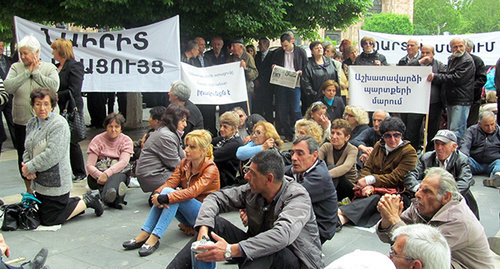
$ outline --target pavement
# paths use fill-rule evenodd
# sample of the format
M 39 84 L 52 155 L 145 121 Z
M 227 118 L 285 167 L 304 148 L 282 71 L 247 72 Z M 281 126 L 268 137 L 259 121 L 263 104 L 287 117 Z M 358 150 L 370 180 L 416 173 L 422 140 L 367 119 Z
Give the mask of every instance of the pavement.
M 121 210 L 107 208 L 101 217 L 96 217 L 92 209 L 87 209 L 84 215 L 76 217 L 53 231 L 28 231 L 20 230 L 8 232 L 2 232 L 11 250 L 11 257 L 3 260 L 7 261 L 25 257 L 28 260 L 34 257 L 41 247 L 49 248 L 49 256 L 46 263 L 53 269 L 107 268 L 165 268 L 179 250 L 189 241 L 190 237 L 184 235 L 177 226 L 178 221 L 174 220 L 165 232 L 158 250 L 150 256 L 140 258 L 136 250 L 126 251 L 121 246 L 122 242 L 133 238 L 140 232 L 140 228 L 146 219 L 150 209 L 147 202 L 148 193 L 143 193 L 140 188 L 130 188 L 126 197 L 128 204 Z M 357 249 L 377 251 L 388 255 L 390 245 L 380 242 L 373 229 L 363 229 L 347 225 L 329 241 L 323 245 L 324 261 L 328 264 L 344 255 Z M 17 168 L 17 154 L 9 140 L 4 143 L 0 161 L 0 198 L 8 204 L 20 201 L 20 193 L 24 192 L 25 188 Z M 479 205 L 481 222 L 488 237 L 493 236 L 499 231 L 499 223 L 500 201 L 499 189 L 489 188 L 482 185 L 483 176 L 474 176 L 476 183 L 471 189 Z M 145 111 L 144 120 L 142 128 L 123 131 L 135 140 L 140 138 L 145 131 L 149 114 Z M 74 184 L 71 195 L 81 195 L 87 191 L 86 181 Z M 105 130 L 101 129 L 88 129 L 89 138 L 81 142 L 82 150 L 85 152 L 91 137 Z M 237 212 L 222 215 L 243 229 Z M 233 264 L 228 264 L 219 262 L 216 268 L 238 268 Z M 496 268 L 500 268 L 500 256 L 493 254 Z M 19 266 L 21 262 L 13 264 Z M 286 146 L 291 147 L 290 142 Z

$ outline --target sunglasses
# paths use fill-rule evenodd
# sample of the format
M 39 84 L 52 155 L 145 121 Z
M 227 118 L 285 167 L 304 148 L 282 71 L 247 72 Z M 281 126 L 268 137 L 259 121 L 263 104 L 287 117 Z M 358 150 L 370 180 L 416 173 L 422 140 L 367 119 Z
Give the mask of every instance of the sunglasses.
M 396 138 L 400 138 L 402 137 L 402 133 L 396 133 L 392 134 L 388 133 L 384 133 L 382 137 L 385 139 L 389 139 L 393 137 Z
M 374 44 L 374 42 L 370 41 L 368 42 L 362 42 L 362 44 L 363 46 L 368 45 L 368 44 L 373 46 Z

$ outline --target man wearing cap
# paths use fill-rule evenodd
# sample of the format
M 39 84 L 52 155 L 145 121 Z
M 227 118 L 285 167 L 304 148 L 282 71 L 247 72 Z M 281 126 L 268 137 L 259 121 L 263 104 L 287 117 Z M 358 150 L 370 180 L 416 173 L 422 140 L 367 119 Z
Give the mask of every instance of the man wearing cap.
M 457 139 L 455 134 L 449 130 L 439 130 L 433 139 L 435 150 L 426 153 L 420 156 L 417 166 L 406 175 L 405 180 L 405 186 L 409 191 L 416 192 L 425 176 L 424 171 L 431 167 L 439 167 L 444 169 L 451 173 L 455 179 L 460 193 L 465 199 L 471 210 L 476 216 L 479 219 L 478 207 L 475 199 L 470 190 L 470 183 L 472 179 L 472 175 L 468 157 L 457 149 Z
M 496 123 L 496 117 L 494 113 L 490 111 L 485 111 L 479 114 L 479 122 L 467 129 L 462 140 L 459 150 L 465 154 L 469 158 L 471 169 L 473 174 L 489 174 L 490 178 L 483 181 L 483 185 L 491 187 L 500 187 L 500 131 L 499 127 Z

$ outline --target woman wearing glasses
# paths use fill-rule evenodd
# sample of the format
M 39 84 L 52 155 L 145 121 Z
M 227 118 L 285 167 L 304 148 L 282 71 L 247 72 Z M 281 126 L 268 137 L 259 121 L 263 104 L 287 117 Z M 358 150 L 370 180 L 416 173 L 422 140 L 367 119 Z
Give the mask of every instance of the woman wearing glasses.
M 283 143 L 278 134 L 275 128 L 270 122 L 260 121 L 255 124 L 253 128 L 253 132 L 251 136 L 252 141 L 247 143 L 243 146 L 239 147 L 236 153 L 236 156 L 239 160 L 244 161 L 249 159 L 258 152 L 263 150 L 275 148 L 280 150 Z
M 352 129 L 350 141 L 357 137 L 360 133 L 369 128 L 368 123 L 369 123 L 369 119 L 368 114 L 361 106 L 357 105 L 350 105 L 345 107 L 344 114 L 344 119 L 348 121 Z
M 361 44 L 363 52 L 357 57 L 354 64 L 357 65 L 374 65 L 379 66 L 384 65 L 388 65 L 385 56 L 379 53 L 375 50 L 375 46 L 376 42 L 374 38 L 369 36 L 362 37 Z
M 351 221 L 355 226 L 370 227 L 375 225 L 380 218 L 380 214 L 377 210 L 377 204 L 381 196 L 380 194 L 373 194 L 375 187 L 392 188 L 397 188 L 404 189 L 403 181 L 406 174 L 416 166 L 417 162 L 417 155 L 415 150 L 408 141 L 403 140 L 403 136 L 406 130 L 404 123 L 398 117 L 393 117 L 383 121 L 380 126 L 380 130 L 382 134 L 382 139 L 376 143 L 373 150 L 363 168 L 355 186 L 354 191 L 358 193 L 357 198 L 350 203 L 339 207 L 339 219 L 342 225 Z M 402 195 L 405 209 L 410 203 L 410 198 L 406 195 Z

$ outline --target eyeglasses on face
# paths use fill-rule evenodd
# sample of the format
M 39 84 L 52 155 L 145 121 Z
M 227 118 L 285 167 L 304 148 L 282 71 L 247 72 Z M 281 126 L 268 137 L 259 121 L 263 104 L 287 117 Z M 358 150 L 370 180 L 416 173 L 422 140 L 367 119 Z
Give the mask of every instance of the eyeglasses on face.
M 346 112 L 344 113 L 345 117 L 349 116 L 350 117 L 355 117 L 353 114 L 347 113 Z
M 406 256 L 397 255 L 394 249 L 393 245 L 391 245 L 391 248 L 389 253 L 389 257 L 392 258 L 399 258 L 404 259 L 408 261 L 411 261 L 416 260 L 414 258 Z
M 260 135 L 265 133 L 257 130 L 255 131 L 251 134 L 259 136 Z
M 392 134 L 388 133 L 384 133 L 382 137 L 385 139 L 389 139 L 393 137 L 395 138 L 399 138 L 402 137 L 402 133 L 397 132 L 397 133 Z
M 374 43 L 375 42 L 371 41 L 365 42 L 367 41 L 363 42 L 362 43 L 363 46 L 368 45 L 372 45 L 373 47 Z

